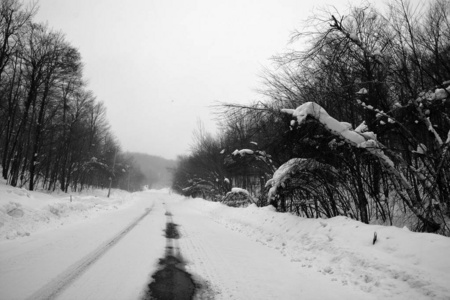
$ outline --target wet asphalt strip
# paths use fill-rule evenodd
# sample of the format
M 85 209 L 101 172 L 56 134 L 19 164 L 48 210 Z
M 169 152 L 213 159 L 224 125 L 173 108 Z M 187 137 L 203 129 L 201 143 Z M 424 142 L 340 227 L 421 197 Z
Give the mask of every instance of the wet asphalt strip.
M 185 263 L 183 260 L 178 244 L 178 240 L 180 237 L 177 227 L 178 225 L 173 222 L 172 214 L 167 210 L 166 215 L 167 219 L 165 232 L 166 242 L 166 246 L 165 257 L 159 260 L 160 269 L 152 275 L 153 281 L 148 285 L 148 289 L 143 299 L 148 300 L 152 299 L 159 300 L 170 300 L 174 299 L 179 300 L 189 300 L 193 298 L 197 288 L 195 283 L 190 274 L 184 270 Z
M 152 211 L 153 206 L 150 208 L 146 208 L 144 214 L 143 214 L 133 221 L 123 230 L 111 239 L 96 249 L 68 268 L 54 279 L 37 291 L 27 298 L 27 300 L 38 300 L 45 299 L 47 300 L 54 299 L 68 286 L 81 275 L 110 249 L 115 245 L 128 233 L 143 219 Z

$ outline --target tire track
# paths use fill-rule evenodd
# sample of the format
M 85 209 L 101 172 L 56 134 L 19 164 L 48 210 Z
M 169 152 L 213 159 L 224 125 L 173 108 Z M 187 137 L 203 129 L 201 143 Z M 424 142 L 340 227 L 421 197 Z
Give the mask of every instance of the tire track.
M 236 299 L 234 289 L 238 289 L 239 272 L 233 268 L 227 260 L 223 256 L 204 233 L 203 229 L 193 227 L 187 222 L 181 228 L 181 234 L 188 238 L 180 240 L 180 247 L 183 249 L 188 262 L 187 268 L 197 270 L 194 274 L 194 278 L 199 277 L 204 284 L 204 288 L 200 290 L 195 299 Z M 236 282 L 229 286 L 230 278 L 223 278 L 224 273 L 229 275 L 229 277 L 236 278 Z M 218 273 L 219 268 L 223 270 Z
M 196 234 L 189 236 L 187 231 L 183 228 L 182 235 L 187 237 L 185 240 L 181 241 L 181 247 L 184 249 L 188 256 L 188 260 L 187 269 L 196 269 L 196 273 L 191 273 L 196 281 L 200 283 L 202 287 L 198 291 L 194 299 L 220 299 L 220 295 L 224 293 L 228 294 L 227 289 L 221 286 L 222 278 L 215 272 L 216 268 L 215 262 L 210 253 L 203 248 L 203 243 L 200 239 L 196 238 Z M 220 259 L 217 255 L 216 259 Z M 193 264 L 195 267 L 191 268 Z
M 30 300 L 47 300 L 54 299 L 75 280 L 80 276 L 92 265 L 106 253 L 110 249 L 115 245 L 125 236 L 142 220 L 152 211 L 154 204 L 151 207 L 146 209 L 144 213 L 133 221 L 119 233 L 111 239 L 104 243 L 87 255 L 75 263 L 57 276 L 51 281 L 25 299 Z

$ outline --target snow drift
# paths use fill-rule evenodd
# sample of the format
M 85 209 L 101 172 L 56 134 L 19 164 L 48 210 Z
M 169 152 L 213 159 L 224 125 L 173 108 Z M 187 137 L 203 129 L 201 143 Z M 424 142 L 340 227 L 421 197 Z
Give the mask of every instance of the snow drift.
M 377 225 L 369 225 L 344 217 L 336 217 L 329 219 L 306 219 L 286 213 L 279 213 L 271 206 L 260 208 L 253 204 L 246 208 L 233 208 L 199 199 L 186 200 L 187 205 L 193 206 L 205 213 L 210 215 L 213 220 L 266 246 L 277 250 L 301 268 L 312 268 L 326 276 L 332 281 L 337 281 L 344 285 L 351 285 L 381 299 L 447 299 L 450 294 L 450 275 L 448 271 L 450 267 L 450 239 L 440 235 L 424 233 L 413 233 L 406 228 L 389 227 Z M 377 232 L 377 241 L 373 244 L 374 232 Z

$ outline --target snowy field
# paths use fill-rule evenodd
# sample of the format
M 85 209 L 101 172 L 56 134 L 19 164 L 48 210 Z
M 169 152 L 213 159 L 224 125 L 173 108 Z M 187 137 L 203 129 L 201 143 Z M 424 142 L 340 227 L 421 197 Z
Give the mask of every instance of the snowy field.
M 106 198 L 107 191 L 89 191 L 83 194 L 49 194 L 10 187 L 0 182 L 0 299 L 139 299 L 143 297 L 152 275 L 158 269 L 158 260 L 164 256 L 166 241 L 164 230 L 168 213 L 178 226 L 181 237 L 176 244 L 186 263 L 185 268 L 202 288 L 196 296 L 200 299 L 450 299 L 450 239 L 442 236 L 411 232 L 406 228 L 385 227 L 365 224 L 343 217 L 328 219 L 305 219 L 287 214 L 277 213 L 271 207 L 259 208 L 253 205 L 246 208 L 233 208 L 199 199 L 189 199 L 170 193 L 166 190 L 141 192 L 132 194 L 115 190 L 110 199 Z M 377 241 L 373 244 L 374 232 L 377 232 Z

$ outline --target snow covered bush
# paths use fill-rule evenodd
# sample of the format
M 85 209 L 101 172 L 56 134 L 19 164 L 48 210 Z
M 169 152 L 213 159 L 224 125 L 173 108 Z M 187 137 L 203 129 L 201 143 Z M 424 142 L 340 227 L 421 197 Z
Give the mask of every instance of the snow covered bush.
M 299 106 L 295 110 L 291 109 L 283 109 L 284 112 L 292 115 L 300 125 L 306 121 L 308 117 L 315 119 L 331 133 L 344 141 L 352 147 L 361 148 L 365 150 L 367 154 L 376 158 L 388 177 L 392 185 L 391 191 L 397 194 L 409 210 L 422 222 L 423 230 L 433 232 L 442 229 L 448 229 L 445 216 L 442 214 L 440 204 L 448 208 L 448 203 L 439 203 L 436 199 L 435 191 L 433 187 L 438 182 L 439 169 L 434 170 L 435 178 L 425 177 L 423 173 L 416 169 L 399 156 L 395 157 L 399 166 L 396 166 L 391 158 L 385 154 L 386 147 L 378 141 L 376 135 L 372 132 L 361 132 L 356 130 L 352 130 L 348 123 L 340 122 L 333 118 L 319 105 L 315 103 L 309 102 Z M 299 169 L 305 160 L 296 160 L 291 160 L 287 163 L 281 166 L 274 175 L 272 180 L 267 183 L 273 186 L 269 192 L 270 198 L 276 193 L 279 186 L 284 184 L 284 181 Z M 436 138 L 436 144 L 441 147 L 437 149 L 436 154 L 441 153 L 441 164 L 445 162 L 445 156 L 450 143 L 450 139 L 443 143 L 441 139 Z M 359 207 L 361 216 L 364 221 L 368 222 L 367 213 L 367 199 L 365 204 Z M 414 188 L 413 185 L 417 180 L 422 182 L 420 190 Z M 408 168 L 414 171 L 408 175 L 416 175 L 412 178 L 404 174 Z M 424 147 L 420 146 L 422 153 Z M 433 134 L 437 135 L 434 130 Z M 365 195 L 361 195 L 365 199 Z
M 267 94 L 273 103 L 295 119 L 285 121 L 296 144 L 285 162 L 292 158 L 310 158 L 334 166 L 339 172 L 334 185 L 322 185 L 332 191 L 325 193 L 311 185 L 311 191 L 306 192 L 304 188 L 277 189 L 278 202 L 287 201 L 288 211 L 290 202 L 299 203 L 308 209 L 308 216 L 328 216 L 325 202 L 336 203 L 337 213 L 351 216 L 362 221 L 408 227 L 418 231 L 431 231 L 449 235 L 448 221 L 450 217 L 450 163 L 449 159 L 450 103 L 449 98 L 450 60 L 447 54 L 450 36 L 449 1 L 429 1 L 426 5 L 415 7 L 403 1 L 391 1 L 385 14 L 370 5 L 351 7 L 344 17 L 335 11 L 325 11 L 308 21 L 307 30 L 298 30 L 292 37 L 292 51 L 276 56 L 277 68 L 266 76 Z M 295 151 L 296 147 L 305 150 L 304 143 L 316 147 L 316 153 L 309 151 Z M 302 46 L 302 50 L 296 49 L 297 42 Z
M 313 159 L 293 158 L 282 165 L 278 168 L 271 179 L 266 183 L 266 187 L 270 188 L 268 192 L 268 199 L 273 205 L 278 206 L 277 200 L 279 200 L 282 211 L 286 211 L 286 196 L 294 196 L 295 200 L 291 199 L 290 204 L 298 213 L 301 208 L 307 216 L 306 203 L 310 201 L 321 201 L 319 198 L 315 199 L 314 195 L 321 193 L 326 194 L 330 186 L 335 186 L 337 182 L 337 170 L 331 166 L 319 162 Z M 325 209 L 324 214 L 328 217 L 338 215 L 336 203 L 332 201 L 325 201 L 321 207 L 326 208 L 331 208 L 331 211 Z M 315 215 L 318 216 L 318 212 L 316 210 Z M 314 211 L 310 214 L 314 216 Z
M 226 194 L 222 201 L 222 203 L 223 203 L 229 206 L 236 207 L 245 207 L 249 205 L 250 204 L 256 203 L 256 201 L 250 194 L 247 190 L 240 188 L 233 187 L 231 191 Z

